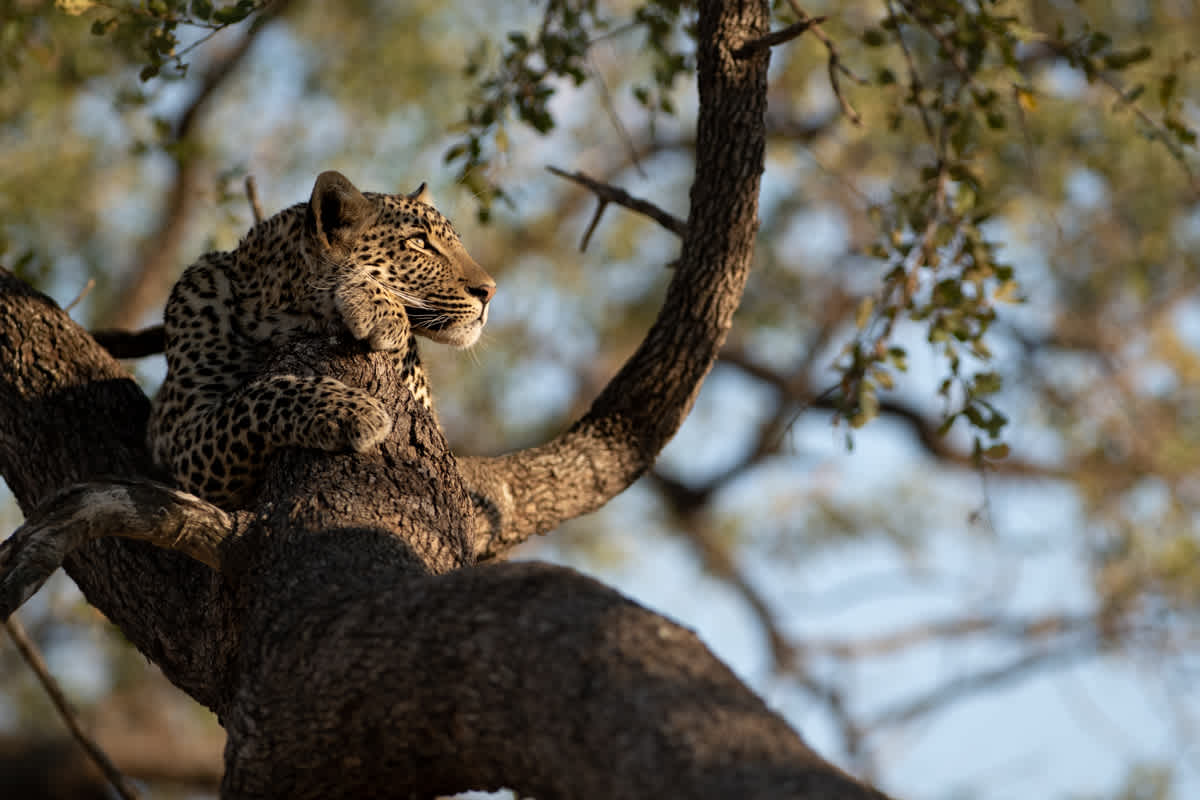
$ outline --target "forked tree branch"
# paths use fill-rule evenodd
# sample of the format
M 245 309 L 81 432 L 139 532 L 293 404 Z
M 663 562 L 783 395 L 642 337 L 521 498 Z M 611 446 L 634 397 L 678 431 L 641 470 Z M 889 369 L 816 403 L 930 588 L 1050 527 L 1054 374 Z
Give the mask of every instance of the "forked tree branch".
M 856 126 L 862 126 L 862 118 L 845 96 L 840 83 L 840 76 L 844 76 L 860 85 L 868 83 L 845 66 L 837 46 L 824 32 L 820 24 L 825 18 L 811 18 L 798 4 L 795 0 L 788 0 L 788 4 L 799 19 L 796 24 L 808 24 L 813 33 L 826 48 L 828 55 L 828 64 L 827 69 L 831 88 L 838 101 L 844 115 Z
M 633 196 L 619 188 L 590 177 L 581 172 L 568 172 L 553 166 L 548 166 L 547 170 L 553 174 L 586 187 L 596 195 L 600 203 L 581 245 L 581 250 L 585 249 L 592 230 L 608 203 L 615 203 L 642 214 L 657 222 L 663 227 L 681 237 L 687 234 L 687 223 L 650 202 Z
M 764 167 L 767 56 L 738 59 L 732 51 L 747 38 L 764 34 L 767 20 L 763 5 L 755 3 L 734 6 L 703 4 L 698 25 L 698 82 L 700 105 L 697 127 L 696 172 L 686 226 L 671 218 L 660 223 L 683 234 L 682 251 L 661 312 L 640 346 L 594 402 L 589 412 L 566 432 L 545 445 L 494 459 L 463 459 L 459 465 L 481 509 L 476 530 L 476 553 L 481 558 L 496 557 L 533 534 L 547 532 L 563 521 L 598 508 L 643 474 L 684 419 L 728 332 L 750 269 L 758 223 L 757 214 L 760 177 Z

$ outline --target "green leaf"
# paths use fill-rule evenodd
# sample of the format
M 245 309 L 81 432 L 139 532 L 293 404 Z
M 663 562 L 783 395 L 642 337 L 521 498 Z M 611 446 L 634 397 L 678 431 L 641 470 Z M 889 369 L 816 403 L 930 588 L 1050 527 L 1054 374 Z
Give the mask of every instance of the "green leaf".
M 213 21 L 223 25 L 227 25 L 234 24 L 243 20 L 254 10 L 254 5 L 251 1 L 248 5 L 240 2 L 233 6 L 225 6 L 213 12 L 212 17 Z
M 861 38 L 864 44 L 869 47 L 879 47 L 886 43 L 886 36 L 882 31 L 876 28 L 869 28 L 863 31 Z
M 1164 109 L 1169 106 L 1174 95 L 1178 84 L 1178 73 L 1172 72 L 1163 76 L 1160 81 L 1158 97 L 1160 102 Z
M 1104 65 L 1107 69 L 1118 70 L 1123 70 L 1134 64 L 1147 60 L 1152 56 L 1152 49 L 1145 44 L 1129 51 L 1116 51 L 1108 53 L 1102 59 Z
M 976 396 L 984 396 L 996 393 L 1002 388 L 1003 382 L 1002 376 L 994 372 L 985 372 L 975 375 L 973 381 L 972 394 Z
M 1000 460 L 1008 457 L 1010 450 L 1009 444 L 1004 443 L 998 443 L 992 445 L 984 450 L 983 454 L 986 458 L 994 460 Z

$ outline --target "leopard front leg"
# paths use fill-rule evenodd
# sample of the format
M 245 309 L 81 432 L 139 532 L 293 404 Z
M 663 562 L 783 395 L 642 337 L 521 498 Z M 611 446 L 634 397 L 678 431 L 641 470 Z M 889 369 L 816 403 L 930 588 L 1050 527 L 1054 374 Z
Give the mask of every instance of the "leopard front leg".
M 187 414 L 178 420 L 165 460 L 182 487 L 227 508 L 246 504 L 260 479 L 268 455 L 279 447 L 296 446 L 336 452 L 347 451 L 365 452 L 381 443 L 391 431 L 394 419 L 381 402 L 360 390 L 328 377 L 280 375 L 251 382 L 235 395 L 198 413 Z
M 345 280 L 334 291 L 335 306 L 352 336 L 360 340 L 366 339 L 372 350 L 396 351 L 407 346 L 409 339 L 409 322 L 406 311 L 397 297 L 368 276 L 360 276 Z
M 382 403 L 364 391 L 349 386 L 333 378 L 281 375 L 251 383 L 235 405 L 235 419 L 238 411 L 250 412 L 251 418 L 259 418 L 264 407 L 268 408 L 269 430 L 275 447 L 292 445 L 335 452 L 349 450 L 365 452 L 380 444 L 392 430 L 394 420 Z

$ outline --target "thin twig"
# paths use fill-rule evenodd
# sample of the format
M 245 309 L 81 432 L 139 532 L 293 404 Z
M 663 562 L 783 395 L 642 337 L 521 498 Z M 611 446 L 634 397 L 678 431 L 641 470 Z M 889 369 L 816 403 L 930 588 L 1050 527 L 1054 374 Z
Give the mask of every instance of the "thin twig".
M 248 202 L 251 208 L 255 224 L 261 223 L 265 217 L 259 200 L 256 181 L 253 175 L 247 175 L 244 182 L 245 190 Z
M 95 279 L 89 278 L 77 296 L 69 303 L 65 306 L 63 310 L 69 313 L 73 309 L 92 291 L 96 284 Z
M 598 203 L 594 214 L 582 238 L 579 251 L 583 252 L 587 249 L 590 239 L 598 225 L 601 218 L 608 205 L 608 201 L 601 199 Z
M 839 74 L 844 75 L 859 85 L 864 85 L 868 82 L 846 67 L 841 60 L 840 53 L 833 41 L 825 34 L 819 23 L 826 18 L 812 18 L 801 8 L 795 0 L 788 0 L 789 6 L 801 22 L 812 21 L 811 28 L 813 33 L 826 48 L 828 53 L 828 69 L 831 88 L 844 114 L 854 125 L 859 126 L 863 123 L 861 117 L 845 97 L 841 88 Z
M 649 217 L 668 230 L 682 237 L 686 234 L 687 228 L 686 222 L 650 202 L 634 197 L 621 189 L 599 181 L 579 172 L 569 173 L 552 165 L 546 168 L 553 174 L 584 186 L 594 193 L 602 203 L 614 203 L 625 207 Z
M 39 681 L 74 737 L 90 756 L 123 800 L 137 800 L 139 794 L 96 743 L 84 732 L 75 713 L 55 679 L 50 673 L 35 643 L 30 639 L 22 625 L 13 615 L 5 621 L 5 626 L 16 647 Z
M 931 142 L 937 148 L 938 140 L 929 113 L 920 95 L 924 85 L 919 73 L 916 68 L 915 62 L 902 31 L 897 27 L 896 35 L 909 71 L 910 79 L 910 85 L 914 102 L 917 107 L 927 134 Z M 886 3 L 889 15 L 892 19 L 899 19 L 891 0 L 887 0 Z M 939 160 L 942 155 L 939 148 Z
M 936 40 L 949 57 L 952 64 L 961 77 L 963 84 L 978 88 L 977 82 L 967 65 L 960 48 L 937 26 L 936 22 L 927 16 L 923 16 L 916 5 L 908 0 L 900 0 L 901 7 L 928 33 Z
M 1096 626 L 1094 615 L 1049 614 L 1041 617 L 1018 617 L 973 615 L 921 623 L 909 627 L 875 636 L 854 640 L 808 640 L 805 647 L 810 653 L 826 654 L 839 659 L 856 660 L 891 657 L 897 653 L 932 643 L 976 637 L 992 637 L 997 640 L 1008 640 L 1018 642 L 1040 642 L 1072 636 L 1076 637 L 1090 633 Z
M 1084 638 L 1060 647 L 1025 654 L 1005 664 L 952 679 L 913 700 L 894 706 L 876 715 L 867 726 L 868 731 L 876 731 L 885 727 L 903 724 L 931 713 L 967 695 L 1012 683 L 1031 671 L 1045 669 L 1055 665 L 1067 664 L 1095 654 L 1099 644 L 1094 638 Z
M 802 17 L 800 20 L 783 28 L 747 42 L 733 52 L 734 56 L 738 58 L 748 58 L 763 50 L 768 49 L 796 38 L 825 20 L 827 17 Z
M 632 164 L 640 176 L 645 178 L 646 174 L 641 163 L 636 146 L 631 135 L 618 114 L 612 99 L 611 92 L 600 69 L 596 67 L 589 51 L 587 58 L 589 69 L 599 88 L 600 98 L 605 112 L 630 156 Z

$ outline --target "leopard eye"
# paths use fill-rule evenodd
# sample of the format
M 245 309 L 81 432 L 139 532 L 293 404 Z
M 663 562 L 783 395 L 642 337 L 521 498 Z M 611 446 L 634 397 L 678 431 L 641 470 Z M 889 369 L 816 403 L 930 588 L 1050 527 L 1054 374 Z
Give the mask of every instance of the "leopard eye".
M 412 236 L 407 239 L 407 243 L 415 249 L 425 251 L 436 252 L 426 235 L 422 233 Z

